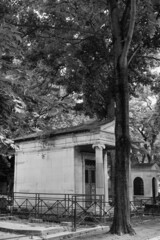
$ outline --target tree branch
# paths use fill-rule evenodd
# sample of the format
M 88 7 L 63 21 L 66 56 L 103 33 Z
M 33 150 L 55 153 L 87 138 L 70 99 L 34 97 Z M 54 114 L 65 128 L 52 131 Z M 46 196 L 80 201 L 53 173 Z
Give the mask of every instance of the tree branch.
M 127 37 L 126 37 L 124 45 L 122 54 L 121 59 L 122 62 L 127 61 L 128 52 L 130 47 L 131 42 L 134 30 L 135 23 L 136 17 L 136 0 L 131 0 L 131 4 L 130 17 L 129 29 L 128 30 Z
M 140 134 L 141 134 L 145 142 L 146 140 L 147 142 L 147 136 L 143 133 L 143 129 L 142 131 L 139 127 L 138 130 Z
M 112 27 L 112 33 L 113 39 L 114 51 L 116 52 L 115 55 L 116 56 L 120 56 L 121 55 L 122 47 L 122 42 L 121 29 L 119 19 L 119 12 L 118 5 L 116 0 L 109 0 L 110 11 Z M 115 58 L 115 64 L 117 64 L 116 61 L 117 61 L 116 57 Z
M 160 61 L 160 58 L 157 58 L 153 56 L 147 56 L 141 55 L 137 55 L 137 57 L 146 58 L 158 61 Z
M 121 25 L 124 33 L 126 33 L 128 26 L 128 21 L 130 13 L 131 0 L 130 2 L 130 0 L 126 2 L 123 3 L 126 5 L 121 21 Z
M 140 47 L 140 45 L 138 45 L 135 49 L 133 53 L 128 61 L 128 65 L 129 65 L 135 56 Z

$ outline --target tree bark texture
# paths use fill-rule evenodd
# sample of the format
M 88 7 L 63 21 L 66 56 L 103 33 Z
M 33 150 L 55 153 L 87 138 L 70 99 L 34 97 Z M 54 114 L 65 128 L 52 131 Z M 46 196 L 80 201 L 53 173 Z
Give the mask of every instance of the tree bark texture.
M 115 67 L 115 85 L 116 119 L 115 136 L 116 140 L 115 167 L 115 180 L 114 184 L 115 188 L 114 205 L 114 214 L 113 223 L 111 227 L 111 233 L 120 235 L 128 233 L 132 234 L 134 231 L 131 226 L 130 221 L 130 213 L 129 190 L 129 162 L 130 148 L 129 125 L 129 98 L 128 75 L 128 64 L 127 59 L 129 48 L 133 33 L 135 18 L 135 12 L 136 0 L 129 1 L 131 0 L 126 1 L 126 8 L 129 8 L 124 10 L 124 14 L 129 14 L 128 16 L 123 16 L 121 19 L 124 19 L 127 24 L 126 29 L 121 20 L 120 20 L 119 12 L 120 12 L 119 8 L 118 1 L 114 0 L 110 0 L 110 9 L 112 28 L 113 41 L 114 45 Z M 127 17 L 130 19 L 126 22 Z

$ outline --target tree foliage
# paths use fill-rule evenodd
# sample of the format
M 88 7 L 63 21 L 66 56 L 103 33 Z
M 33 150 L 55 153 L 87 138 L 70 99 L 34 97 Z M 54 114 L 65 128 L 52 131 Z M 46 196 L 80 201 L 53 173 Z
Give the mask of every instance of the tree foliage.
M 21 52 L 20 44 L 21 42 L 21 36 L 17 28 L 13 25 L 7 20 L 11 20 L 12 16 L 10 13 L 11 8 L 10 1 L 8 2 L 2 0 L 0 3 L 0 18 L 1 22 L 0 31 L 0 113 L 1 111 L 0 120 L 0 140 L 1 154 L 6 154 L 6 150 L 8 150 L 15 147 L 12 141 L 5 137 L 11 137 L 10 133 L 10 126 L 13 124 L 9 121 L 11 114 L 15 112 L 15 108 L 17 107 L 17 100 L 18 96 L 14 93 L 13 88 L 13 84 L 8 77 L 8 75 L 15 71 L 16 65 L 15 67 L 14 60 L 15 58 L 20 56 Z
M 83 100 L 83 108 L 88 115 L 92 116 L 96 113 L 100 119 L 107 117 L 108 111 L 108 106 L 110 102 L 114 97 L 114 80 L 113 76 L 114 68 L 114 57 L 113 42 L 110 24 L 108 3 L 103 1 L 95 2 L 97 1 L 78 1 L 70 1 L 40 1 L 28 2 L 18 1 L 17 7 L 18 11 L 18 22 L 15 18 L 14 24 L 22 34 L 23 38 L 23 49 L 26 50 L 22 61 L 26 68 L 30 70 L 30 74 L 35 77 L 40 89 L 50 89 L 50 84 L 59 84 L 66 87 L 68 95 L 74 92 L 80 93 Z M 145 1 L 139 3 L 134 34 L 133 37 L 129 54 L 129 86 L 131 94 L 135 94 L 135 88 L 141 84 L 145 85 L 151 83 L 151 75 L 148 65 L 152 63 L 152 57 L 159 47 L 159 25 L 153 24 L 155 20 L 152 13 L 152 5 Z M 128 17 L 129 11 L 127 10 L 122 20 L 124 27 L 124 23 Z M 121 11 L 125 10 L 125 4 L 120 4 Z
M 159 136 L 160 129 L 159 120 L 159 111 L 157 111 L 159 105 L 158 100 L 157 102 L 158 98 L 154 93 L 150 91 L 149 87 L 141 87 L 139 90 L 139 97 L 133 98 L 131 99 L 130 104 L 130 127 L 131 129 L 132 141 L 134 141 L 137 146 L 133 152 L 134 156 L 133 161 L 136 161 L 142 163 L 146 162 L 149 163 L 154 162 L 158 162 L 158 158 L 159 158 L 157 154 L 159 148 L 157 143 Z

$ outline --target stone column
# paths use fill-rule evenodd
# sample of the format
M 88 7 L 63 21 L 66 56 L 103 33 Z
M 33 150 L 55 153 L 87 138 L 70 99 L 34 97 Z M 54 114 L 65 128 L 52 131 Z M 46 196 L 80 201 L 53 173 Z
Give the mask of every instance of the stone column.
M 115 150 L 112 150 L 111 153 L 111 190 L 112 200 L 114 203 L 115 197 Z
M 105 197 L 105 201 L 107 204 L 109 200 L 108 197 L 108 169 L 107 156 L 107 152 L 106 150 L 104 157 L 104 189 Z
M 103 150 L 105 147 L 105 145 L 97 144 L 93 145 L 93 148 L 95 148 L 95 152 L 96 164 L 96 192 L 97 196 L 99 194 L 103 194 L 105 193 L 104 188 L 104 174 L 103 157 Z
M 133 184 L 132 179 L 131 166 L 131 160 L 129 160 L 129 200 L 132 201 L 133 201 Z

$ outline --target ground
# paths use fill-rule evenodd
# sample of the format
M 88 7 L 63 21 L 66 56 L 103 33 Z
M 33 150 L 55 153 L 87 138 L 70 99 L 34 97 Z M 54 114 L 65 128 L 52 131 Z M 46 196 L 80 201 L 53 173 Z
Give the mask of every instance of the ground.
M 17 234 L 2 232 L 0 232 L 0 240 L 23 240 L 21 239 L 25 240 L 27 240 L 23 238 L 26 236 Z
M 84 237 L 73 238 L 76 240 L 95 240 L 99 239 L 104 240 L 147 240 L 155 237 L 160 236 L 160 215 L 159 217 L 149 216 L 150 217 L 145 217 L 142 219 L 139 218 L 139 219 L 136 218 L 132 219 L 132 225 L 136 232 L 136 235 L 132 236 L 128 235 L 119 236 L 115 235 L 112 235 L 108 233 L 97 235 L 91 236 L 93 235 L 91 235 L 87 237 L 82 236 Z M 160 240 L 160 238 L 156 240 Z
M 136 232 L 136 235 L 132 236 L 128 235 L 119 236 L 115 235 L 112 235 L 108 233 L 105 233 L 96 235 L 89 234 L 91 235 L 74 238 L 71 239 L 80 240 L 126 240 L 148 240 L 159 236 L 156 240 L 160 240 L 160 221 L 160 216 L 156 217 L 152 216 L 144 216 L 143 218 L 137 217 L 132 218 L 132 225 Z M 1 232 L 0 233 L 0 240 L 27 240 L 31 238 L 29 237 L 25 237 L 25 235 L 16 234 L 5 232 L 7 233 Z M 47 225 L 48 227 L 48 223 L 41 223 L 43 224 L 37 224 L 40 226 L 44 225 L 45 227 Z M 8 222 L 7 220 L 4 221 Z M 49 226 L 51 224 L 50 222 Z

